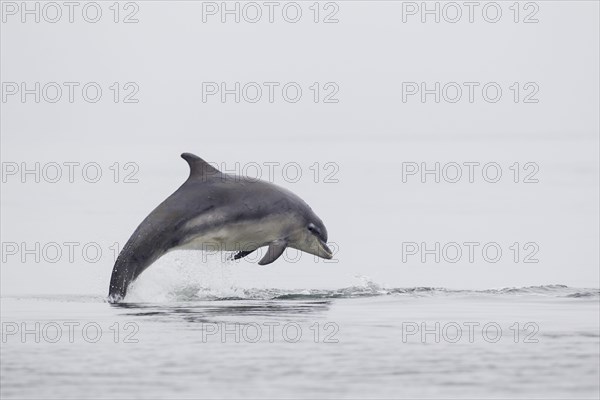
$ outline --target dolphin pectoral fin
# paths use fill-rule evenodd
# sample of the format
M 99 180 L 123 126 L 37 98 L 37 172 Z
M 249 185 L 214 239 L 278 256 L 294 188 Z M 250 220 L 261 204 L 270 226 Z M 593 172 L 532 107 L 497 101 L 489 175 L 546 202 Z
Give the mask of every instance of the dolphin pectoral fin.
M 233 257 L 233 260 L 237 260 L 247 256 L 248 255 L 255 251 L 256 250 L 252 250 L 248 251 L 241 251 L 237 252 Z
M 264 257 L 260 260 L 258 264 L 262 266 L 262 265 L 266 265 L 272 263 L 282 255 L 284 251 L 287 246 L 287 242 L 284 240 L 277 240 L 270 243 L 266 253 Z

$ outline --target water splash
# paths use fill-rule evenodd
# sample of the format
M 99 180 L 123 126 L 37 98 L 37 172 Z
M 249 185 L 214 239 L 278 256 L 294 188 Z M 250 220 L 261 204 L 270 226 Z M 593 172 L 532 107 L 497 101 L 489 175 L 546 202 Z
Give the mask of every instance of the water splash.
M 298 300 L 321 299 L 346 299 L 368 297 L 397 295 L 414 296 L 450 296 L 454 295 L 505 296 L 520 296 L 527 295 L 575 298 L 600 298 L 600 289 L 580 289 L 558 284 L 523 287 L 510 287 L 498 289 L 474 290 L 459 290 L 433 287 L 387 288 L 366 276 L 355 276 L 359 283 L 353 286 L 335 289 L 289 289 L 267 288 L 244 288 L 236 286 L 229 272 L 222 273 L 224 267 L 220 265 L 213 270 L 192 271 L 183 267 L 186 263 L 179 261 L 178 267 L 180 271 L 173 275 L 171 265 L 169 270 L 165 270 L 165 276 L 159 275 L 158 279 L 154 279 L 141 285 L 134 285 L 126 299 L 129 302 L 176 302 L 199 301 L 252 300 Z

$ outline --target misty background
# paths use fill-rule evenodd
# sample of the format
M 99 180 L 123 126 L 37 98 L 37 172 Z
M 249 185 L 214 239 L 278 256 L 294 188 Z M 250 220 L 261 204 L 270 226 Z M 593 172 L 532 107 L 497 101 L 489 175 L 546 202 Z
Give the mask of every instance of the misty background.
M 334 264 L 305 255 L 296 263 L 280 260 L 263 268 L 244 260 L 235 263 L 203 262 L 199 254 L 171 253 L 145 272 L 136 286 L 164 292 L 165 276 L 193 274 L 201 283 L 225 287 L 332 288 L 351 286 L 365 276 L 381 285 L 391 287 L 427 286 L 474 289 L 552 284 L 586 287 L 599 287 L 598 249 L 599 43 L 598 2 L 538 1 L 537 23 L 521 22 L 532 10 L 521 9 L 517 24 L 509 2 L 499 2 L 503 15 L 497 23 L 485 22 L 478 7 L 470 24 L 465 14 L 458 23 L 421 21 L 421 14 L 403 16 L 403 2 L 337 1 L 336 23 L 321 22 L 333 9 L 320 2 L 319 23 L 314 23 L 313 2 L 298 2 L 304 14 L 298 23 L 287 23 L 276 10 L 274 22 L 220 21 L 220 14 L 203 17 L 203 2 L 135 2 L 137 23 L 121 23 L 133 9 L 120 8 L 119 23 L 113 22 L 112 2 L 100 2 L 103 17 L 96 23 L 87 23 L 76 10 L 74 22 L 20 22 L 20 14 L 3 16 L 1 31 L 1 155 L 3 166 L 1 205 L 3 255 L 1 273 L 1 294 L 106 294 L 114 259 L 112 243 L 123 244 L 146 215 L 187 179 L 188 167 L 178 154 L 189 151 L 234 173 L 258 162 L 266 179 L 264 163 L 279 163 L 272 180 L 301 196 L 326 223 L 330 241 L 338 245 Z M 486 262 L 479 251 L 471 264 L 465 254 L 457 263 L 422 261 L 418 255 L 402 260 L 402 243 L 499 242 L 504 253 L 497 263 Z M 487 183 L 478 172 L 472 184 L 464 176 L 458 183 L 420 181 L 420 174 L 403 179 L 403 162 L 429 165 L 466 162 L 499 163 L 503 174 L 498 183 Z M 297 103 L 286 102 L 277 89 L 273 104 L 264 97 L 256 103 L 212 96 L 203 101 L 203 82 L 233 83 L 295 82 L 304 89 Z M 486 102 L 477 88 L 472 104 L 464 96 L 456 103 L 412 96 L 403 101 L 403 83 L 467 82 L 496 83 L 504 90 L 498 102 Z M 96 82 L 104 89 L 97 103 L 86 102 L 77 88 L 73 104 L 64 97 L 55 104 L 6 94 L 6 83 L 58 82 Z M 97 183 L 86 182 L 78 168 L 73 184 L 64 176 L 57 184 L 5 173 L 10 166 L 98 162 L 104 175 Z M 8 242 L 21 244 L 78 242 L 72 263 L 64 253 L 56 263 L 5 253 Z M 97 262 L 87 262 L 80 253 L 85 243 L 98 243 L 103 253 Z M 290 161 L 301 165 L 302 177 L 294 184 L 281 168 Z M 538 183 L 523 183 L 524 163 L 539 165 Z M 537 263 L 524 263 L 523 243 L 538 244 Z M 326 83 L 337 84 L 336 103 L 323 103 Z M 536 103 L 524 103 L 526 83 L 537 84 Z M 127 83 L 135 83 L 137 103 L 123 103 Z M 137 183 L 123 183 L 128 161 L 135 164 Z M 516 241 L 522 249 L 517 263 L 509 247 Z M 521 173 L 517 184 L 509 167 L 518 161 Z M 309 87 L 317 81 L 321 90 L 317 104 Z M 120 90 L 117 104 L 109 87 L 116 81 Z M 521 90 L 517 103 L 510 88 L 517 81 Z M 111 166 L 119 162 L 119 183 L 115 183 Z M 315 183 L 313 164 L 319 163 L 320 176 Z M 336 181 L 324 182 L 332 170 Z

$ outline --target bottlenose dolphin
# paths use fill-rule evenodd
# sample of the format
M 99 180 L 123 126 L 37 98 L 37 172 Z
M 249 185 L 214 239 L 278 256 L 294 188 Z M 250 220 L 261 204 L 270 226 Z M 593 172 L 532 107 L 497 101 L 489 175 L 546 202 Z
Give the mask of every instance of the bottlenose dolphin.
M 332 253 L 327 244 L 327 231 L 322 221 L 304 201 L 290 191 L 264 181 L 244 179 L 237 176 L 223 173 L 195 155 L 184 152 L 181 156 L 189 164 L 190 172 L 188 179 L 171 195 L 153 210 L 136 229 L 120 253 L 113 268 L 109 290 L 109 301 L 115 302 L 124 298 L 131 283 L 147 268 L 168 251 L 180 249 L 206 250 L 208 246 L 223 251 L 236 251 L 235 260 L 244 257 L 261 247 L 268 246 L 268 250 L 258 265 L 264 265 L 274 262 L 288 246 L 327 259 L 332 259 Z

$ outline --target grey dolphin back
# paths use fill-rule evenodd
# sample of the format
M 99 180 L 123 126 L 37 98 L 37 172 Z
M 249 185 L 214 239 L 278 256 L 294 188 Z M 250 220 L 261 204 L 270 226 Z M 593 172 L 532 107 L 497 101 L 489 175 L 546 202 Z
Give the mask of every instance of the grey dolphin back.
M 112 272 L 109 291 L 109 301 L 118 301 L 125 297 L 129 286 L 141 273 L 170 249 L 179 245 L 182 238 L 178 233 L 183 224 L 189 219 L 191 214 L 200 214 L 210 209 L 214 206 L 210 201 L 198 202 L 198 199 L 189 196 L 186 192 L 187 186 L 197 187 L 203 180 L 207 181 L 223 174 L 200 158 L 190 153 L 183 153 L 181 157 L 186 160 L 190 168 L 190 174 L 186 182 L 149 214 L 137 228 L 127 242 L 117 258 Z

